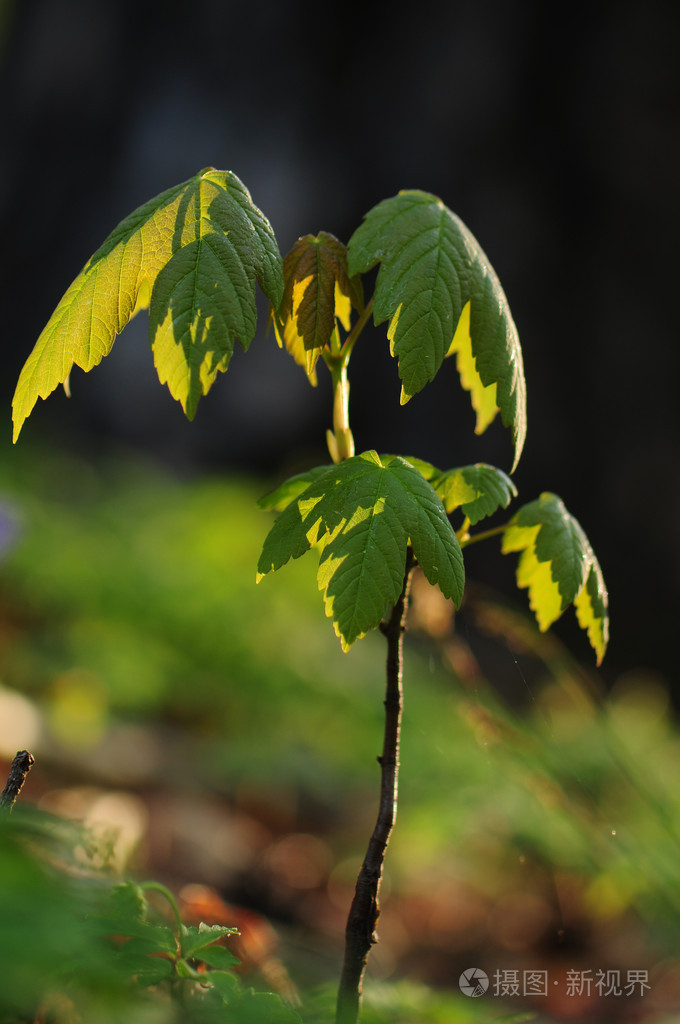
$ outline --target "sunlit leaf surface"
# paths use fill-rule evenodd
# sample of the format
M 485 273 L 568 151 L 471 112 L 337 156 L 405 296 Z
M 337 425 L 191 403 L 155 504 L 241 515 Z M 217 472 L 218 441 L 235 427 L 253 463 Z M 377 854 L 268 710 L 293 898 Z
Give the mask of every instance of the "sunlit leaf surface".
M 401 593 L 409 541 L 427 579 L 459 605 L 463 595 L 464 573 L 461 549 L 438 496 L 419 471 L 403 459 L 369 451 L 323 471 L 284 508 L 266 539 L 258 566 L 259 578 L 318 545 L 321 551 L 317 579 L 327 610 L 345 649 L 366 632 L 377 627 Z
M 502 470 L 488 464 L 480 463 L 443 471 L 421 460 L 408 458 L 431 484 L 441 499 L 448 513 L 460 507 L 472 525 L 491 515 L 500 508 L 506 508 L 517 493 L 514 483 Z
M 578 522 L 567 510 L 560 498 L 553 494 L 543 493 L 539 499 L 524 506 L 517 512 L 503 536 L 502 549 L 504 553 L 521 552 L 517 569 L 517 586 L 528 588 L 530 605 L 536 616 L 540 629 L 544 631 L 557 619 L 570 604 L 574 604 L 580 627 L 585 629 L 600 664 L 606 650 L 609 630 L 607 591 L 601 569 L 587 537 Z
M 58 385 L 66 381 L 74 364 L 88 372 L 110 352 L 115 337 L 138 311 L 150 303 L 150 334 L 158 376 L 192 418 L 201 395 L 208 391 L 218 371 L 227 369 L 236 339 L 247 349 L 256 329 L 255 280 L 273 304 L 278 306 L 283 290 L 282 262 L 273 232 L 264 215 L 254 206 L 246 188 L 232 172 L 206 169 L 184 183 L 167 190 L 129 215 L 97 250 L 64 295 L 39 338 L 20 375 L 13 403 L 14 441 L 39 397 L 46 398 Z
M 375 324 L 389 320 L 388 336 L 393 354 L 398 358 L 404 403 L 436 376 L 446 356 L 455 354 L 463 386 L 470 391 L 477 418 L 477 431 L 484 430 L 499 409 L 504 424 L 511 429 L 515 450 L 515 466 L 520 456 L 526 435 L 526 399 L 522 356 L 517 332 L 501 284 L 479 244 L 461 220 L 434 195 L 418 191 L 404 191 L 371 209 L 348 243 L 349 274 L 364 273 L 380 263 L 373 308 Z
M 315 363 L 322 349 L 329 344 L 338 320 L 347 331 L 350 326 L 350 314 L 352 306 L 358 311 L 363 310 L 363 292 L 360 277 L 350 278 L 347 271 L 347 249 L 339 240 L 327 232 L 320 232 L 317 236 L 307 235 L 299 239 L 284 259 L 284 294 L 278 314 L 273 310 L 272 318 L 278 342 L 288 350 L 296 361 L 305 369 L 311 382 L 316 385 Z

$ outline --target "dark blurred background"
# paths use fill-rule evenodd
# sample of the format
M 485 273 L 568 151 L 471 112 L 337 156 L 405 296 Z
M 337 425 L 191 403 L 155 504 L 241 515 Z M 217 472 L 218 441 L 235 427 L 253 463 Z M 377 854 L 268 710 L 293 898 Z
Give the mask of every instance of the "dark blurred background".
M 4 245 L 2 402 L 7 422 L 2 459 L 11 460 L 9 405 L 19 369 L 64 290 L 108 232 L 136 206 L 207 165 L 235 170 L 272 223 L 284 253 L 301 233 L 330 230 L 346 241 L 368 208 L 404 187 L 434 191 L 466 221 L 491 259 L 506 290 L 524 346 L 530 432 L 516 481 L 525 502 L 547 489 L 559 493 L 586 530 L 603 566 L 611 597 L 612 643 L 604 667 L 605 680 L 638 665 L 661 671 L 678 690 L 675 670 L 680 560 L 677 386 L 677 263 L 679 154 L 677 77 L 680 6 L 655 0 L 550 4 L 538 0 L 396 4 L 229 3 L 212 0 L 159 4 L 130 0 L 5 0 L 0 7 L 2 106 L 0 189 Z M 70 403 L 59 393 L 35 410 L 21 441 L 85 454 L 126 445 L 182 473 L 251 468 L 274 477 L 307 460 L 326 461 L 322 438 L 330 417 L 326 381 L 313 393 L 302 374 L 261 331 L 246 358 L 238 351 L 228 374 L 219 380 L 190 425 L 154 376 L 143 314 L 122 334 L 108 360 L 88 377 L 74 372 Z M 496 426 L 480 439 L 472 435 L 473 417 L 452 365 L 404 410 L 383 329 L 366 335 L 354 358 L 351 413 L 358 447 L 417 454 L 445 467 L 483 459 L 508 469 L 513 458 L 506 432 Z M 470 559 L 473 575 L 512 591 L 512 566 L 494 553 Z M 585 641 L 568 625 L 559 627 L 580 656 L 590 657 Z

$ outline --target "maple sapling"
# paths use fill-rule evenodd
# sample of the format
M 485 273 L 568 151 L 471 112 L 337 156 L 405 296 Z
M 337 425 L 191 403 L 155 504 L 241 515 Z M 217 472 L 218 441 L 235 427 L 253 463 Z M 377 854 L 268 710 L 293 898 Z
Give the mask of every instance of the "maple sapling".
M 546 493 L 519 508 L 505 524 L 474 532 L 478 523 L 510 504 L 518 494 L 510 475 L 484 462 L 442 470 L 417 457 L 356 451 L 349 420 L 349 363 L 366 323 L 386 324 L 391 354 L 397 359 L 402 405 L 432 381 L 448 358 L 456 366 L 461 385 L 469 393 L 479 434 L 499 415 L 513 438 L 515 471 L 526 437 L 526 396 L 521 346 L 504 292 L 484 252 L 462 221 L 437 197 L 423 191 L 404 191 L 370 209 L 346 246 L 328 232 L 302 236 L 283 260 L 271 225 L 235 174 L 208 168 L 138 208 L 112 232 L 67 290 L 22 370 L 13 403 L 15 441 L 35 402 L 66 382 L 74 364 L 88 372 L 110 351 L 116 335 L 140 309 L 148 306 L 151 349 L 158 376 L 191 419 L 220 372 L 227 370 L 237 340 L 246 352 L 257 330 L 256 281 L 270 302 L 269 316 L 277 339 L 316 385 L 319 360 L 329 369 L 333 390 L 333 426 L 326 436 L 331 462 L 292 477 L 260 501 L 261 507 L 279 512 L 264 542 L 258 565 L 258 580 L 312 549 L 319 555 L 318 586 L 344 651 L 371 630 L 380 629 L 387 640 L 386 713 L 378 817 L 360 873 L 348 919 L 337 1011 L 337 1024 L 354 1024 L 359 1019 L 363 974 L 375 933 L 383 858 L 396 815 L 403 666 L 402 650 L 412 572 L 416 566 L 458 606 L 465 586 L 463 549 L 472 543 L 499 536 L 503 553 L 519 553 L 516 577 L 544 631 L 572 604 L 600 663 L 608 641 L 607 593 L 600 567 L 582 528 L 555 494 Z M 365 301 L 365 275 L 378 266 L 373 295 Z

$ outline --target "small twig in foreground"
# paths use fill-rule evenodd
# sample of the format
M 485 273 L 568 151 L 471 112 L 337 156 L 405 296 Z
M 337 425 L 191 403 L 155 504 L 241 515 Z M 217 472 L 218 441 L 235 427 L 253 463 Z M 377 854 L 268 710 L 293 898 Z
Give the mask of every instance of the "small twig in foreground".
M 23 750 L 17 752 L 12 762 L 6 785 L 0 797 L 0 809 L 10 811 L 14 805 L 35 759 L 29 751 Z

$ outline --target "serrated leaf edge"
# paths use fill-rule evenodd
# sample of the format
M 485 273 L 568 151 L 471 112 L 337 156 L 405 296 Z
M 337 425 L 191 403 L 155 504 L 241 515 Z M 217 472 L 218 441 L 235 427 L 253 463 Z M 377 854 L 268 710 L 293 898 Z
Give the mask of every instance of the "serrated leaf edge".
M 517 510 L 502 538 L 502 553 L 519 552 L 520 556 L 516 573 L 518 587 L 529 590 L 529 603 L 536 616 L 540 629 L 543 633 L 560 617 L 571 603 L 574 607 L 579 625 L 586 631 L 589 641 L 595 652 L 598 666 L 602 663 L 609 641 L 608 593 L 600 565 L 586 534 L 577 519 L 569 512 L 561 498 L 550 492 L 543 492 L 538 499 Z M 537 551 L 540 531 L 547 522 L 523 524 L 518 520 L 526 509 L 540 507 L 540 502 L 555 502 L 561 514 L 568 522 L 570 530 L 578 540 L 582 564 L 581 581 L 573 596 L 565 595 L 560 588 L 560 580 L 554 575 L 553 568 L 554 558 L 539 558 Z M 535 585 L 519 581 L 530 552 L 538 567 L 546 566 L 553 586 L 560 598 L 560 608 L 545 609 L 539 606 L 535 598 Z M 602 606 L 602 615 L 599 619 L 594 616 L 593 597 L 587 589 L 592 578 L 595 582 L 596 592 Z M 513 541 L 511 529 L 515 525 L 525 531 L 526 543 L 520 541 L 518 535 Z

